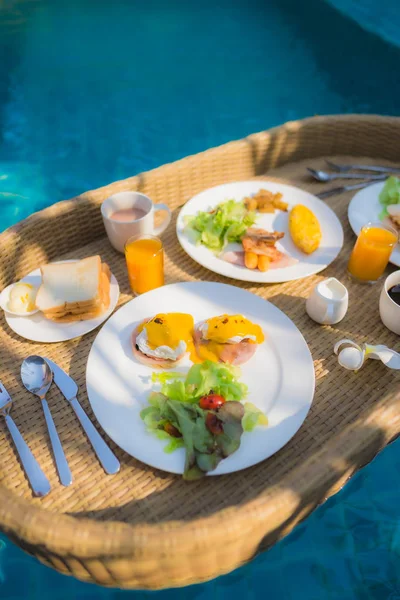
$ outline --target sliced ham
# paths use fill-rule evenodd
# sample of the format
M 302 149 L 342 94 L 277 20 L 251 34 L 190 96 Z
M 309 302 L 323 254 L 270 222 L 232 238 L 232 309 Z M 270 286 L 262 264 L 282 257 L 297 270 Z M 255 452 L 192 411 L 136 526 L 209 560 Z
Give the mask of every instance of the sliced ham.
M 238 343 L 217 344 L 220 348 L 219 361 L 225 363 L 235 365 L 241 365 L 248 361 L 256 352 L 258 344 L 244 340 Z M 205 340 L 201 331 L 196 328 L 193 337 L 196 350 L 199 352 L 202 347 L 206 347 L 210 342 L 209 340 Z
M 270 248 L 271 251 L 268 255 L 270 256 L 271 260 L 269 267 L 270 270 L 275 269 L 284 268 L 295 264 L 299 261 L 281 252 L 275 248 Z M 244 259 L 244 251 L 229 251 L 222 256 L 223 260 L 236 265 L 241 266 L 245 266 Z
M 245 265 L 244 260 L 244 252 L 242 251 L 228 251 L 223 254 L 222 259 L 225 261 L 236 265 L 243 266 Z
M 283 253 L 281 253 L 280 252 L 281 256 L 278 260 L 270 262 L 270 269 L 276 269 L 285 268 L 291 266 L 292 266 L 298 263 L 298 260 Z
M 234 365 L 241 365 L 248 361 L 255 353 L 257 349 L 258 344 L 250 342 L 244 340 L 240 342 L 235 344 L 225 344 L 223 349 L 220 355 L 220 361 L 226 363 Z

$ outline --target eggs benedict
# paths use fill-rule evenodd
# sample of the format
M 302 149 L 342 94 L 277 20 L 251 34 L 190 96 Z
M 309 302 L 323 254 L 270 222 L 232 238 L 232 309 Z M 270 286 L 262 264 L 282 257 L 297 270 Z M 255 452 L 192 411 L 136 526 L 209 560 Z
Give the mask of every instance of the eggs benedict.
M 194 321 L 191 315 L 183 313 L 160 313 L 151 318 L 145 320 L 137 326 L 132 335 L 133 354 L 138 361 L 153 368 L 169 369 L 175 367 L 183 358 L 188 353 L 192 354 L 193 350 L 193 337 Z
M 258 345 L 264 341 L 264 335 L 260 326 L 253 323 L 242 315 L 228 315 L 224 314 L 219 316 L 208 319 L 197 324 L 194 333 L 194 341 L 197 354 L 202 360 L 210 360 L 214 362 L 222 362 L 235 365 L 239 365 L 248 361 L 255 353 Z

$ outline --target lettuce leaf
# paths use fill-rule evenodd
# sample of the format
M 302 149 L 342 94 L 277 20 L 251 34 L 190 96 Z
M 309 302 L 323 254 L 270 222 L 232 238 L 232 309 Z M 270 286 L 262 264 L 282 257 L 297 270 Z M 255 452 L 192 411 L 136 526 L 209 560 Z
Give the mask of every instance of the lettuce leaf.
M 171 372 L 165 373 L 153 373 L 152 380 L 161 384 L 161 394 L 169 399 L 183 402 L 196 403 L 203 396 L 208 394 L 212 391 L 223 396 L 227 400 L 241 401 L 247 394 L 248 390 L 246 385 L 238 381 L 240 374 L 240 369 L 231 365 L 219 363 L 214 363 L 211 361 L 206 361 L 200 364 L 193 364 L 186 376 L 184 374 Z
M 170 399 L 181 401 L 186 401 L 186 396 L 185 385 L 183 380 L 186 375 L 178 372 L 164 372 L 160 373 L 152 373 L 152 381 L 156 383 L 158 382 L 161 383 L 161 394 L 165 396 Z
M 246 402 L 244 405 L 244 415 L 242 420 L 242 424 L 244 431 L 249 432 L 253 431 L 256 426 L 268 426 L 268 419 L 266 415 L 257 407 L 251 402 Z
M 164 448 L 164 452 L 171 453 L 177 449 L 184 447 L 184 442 L 183 438 L 177 438 L 170 435 L 164 430 L 164 426 L 168 423 L 174 424 L 175 415 L 168 403 L 168 399 L 162 393 L 151 393 L 149 399 L 149 406 L 141 410 L 140 415 L 146 427 L 147 431 L 155 435 L 159 440 L 167 440 L 168 444 Z
M 231 242 L 239 242 L 249 226 L 254 225 L 256 218 L 255 213 L 247 210 L 243 202 L 237 202 L 234 200 L 229 200 L 216 206 L 214 210 L 210 212 L 200 211 L 195 216 L 186 216 L 184 220 L 186 233 L 199 244 L 203 244 L 215 253 L 221 252 L 226 245 Z
M 186 451 L 185 465 L 183 478 L 187 480 L 193 480 L 203 477 L 205 473 L 216 468 L 220 461 L 239 449 L 241 436 L 243 432 L 241 421 L 244 411 L 243 405 L 236 402 L 227 402 L 223 405 L 218 413 L 218 418 L 223 422 L 224 432 L 218 435 L 213 435 L 206 426 L 206 418 L 208 411 L 204 411 L 196 404 L 191 404 L 173 401 L 168 401 L 169 408 L 175 413 L 178 427 L 182 434 Z
M 384 186 L 379 196 L 379 200 L 383 208 L 379 215 L 379 217 L 381 220 L 388 216 L 387 206 L 400 203 L 400 179 L 394 176 L 390 176 L 386 181 Z
M 180 378 L 185 379 L 186 375 L 183 373 L 182 373 L 170 371 L 166 372 L 153 372 L 151 378 L 152 382 L 155 383 L 159 382 L 161 383 L 165 383 L 171 380 L 174 380 Z
M 173 401 L 168 401 L 171 409 L 175 415 L 177 426 L 182 435 L 186 452 L 185 460 L 184 477 L 192 479 L 202 475 L 195 470 L 195 475 L 190 470 L 197 465 L 196 460 L 196 453 L 212 454 L 214 445 L 214 437 L 205 425 L 206 413 L 196 405 Z
M 223 433 L 215 435 L 209 430 L 206 424 L 206 418 L 209 411 L 205 411 L 196 404 L 167 399 L 161 394 L 157 393 L 152 395 L 152 404 L 141 411 L 141 416 L 149 432 L 153 434 L 159 439 L 169 441 L 163 450 L 168 453 L 184 446 L 186 453 L 185 458 L 184 479 L 191 480 L 200 478 L 207 472 L 216 468 L 219 462 L 236 451 L 239 447 L 243 431 L 242 420 L 245 410 L 241 403 L 233 401 L 227 401 L 218 412 L 218 417 L 223 423 Z M 181 433 L 182 437 L 178 438 L 169 435 L 164 429 L 165 423 L 170 423 Z
M 164 448 L 164 453 L 170 454 L 176 450 L 180 448 L 184 448 L 185 446 L 183 438 L 178 438 L 171 436 L 164 430 L 159 429 L 154 431 L 157 438 L 161 440 L 167 440 L 168 444 Z
M 210 393 L 211 391 L 222 396 L 228 401 L 234 400 L 239 402 L 247 395 L 248 389 L 246 385 L 237 380 L 240 375 L 240 369 L 231 365 L 206 361 L 200 364 L 195 364 L 190 368 L 185 381 L 185 389 L 188 401 L 193 402 L 197 402 L 201 397 Z
M 268 425 L 268 418 L 253 404 L 247 401 L 244 405 L 240 402 L 247 394 L 247 386 L 239 381 L 240 369 L 234 366 L 207 361 L 192 366 L 186 376 L 179 373 L 154 373 L 151 380 L 161 385 L 161 391 L 153 391 L 148 398 L 149 405 L 142 410 L 140 415 L 148 431 L 161 440 L 169 442 L 163 449 L 168 453 L 184 447 L 186 452 L 184 475 L 184 479 L 193 480 L 203 477 L 205 473 L 216 468 L 220 461 L 233 453 L 239 448 L 243 431 L 251 431 L 258 425 Z M 206 419 L 209 411 L 201 409 L 198 402 L 201 397 L 212 392 L 223 396 L 226 400 L 217 413 L 217 417 L 223 424 L 223 432 L 215 435 L 207 428 Z M 165 429 L 167 423 L 173 425 L 180 433 L 182 437 L 171 436 Z

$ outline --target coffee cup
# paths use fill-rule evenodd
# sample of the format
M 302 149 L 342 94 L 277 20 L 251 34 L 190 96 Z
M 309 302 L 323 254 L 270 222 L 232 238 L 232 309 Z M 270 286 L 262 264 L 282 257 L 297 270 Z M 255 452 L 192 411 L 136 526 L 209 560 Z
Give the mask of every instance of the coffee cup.
M 112 246 L 118 251 L 123 253 L 125 245 L 128 239 L 133 236 L 148 235 L 160 236 L 168 226 L 171 220 L 171 212 L 168 206 L 162 203 L 154 204 L 148 196 L 139 192 L 128 191 L 114 194 L 105 200 L 101 206 L 101 212 L 106 232 Z M 165 211 L 166 214 L 162 224 L 156 227 L 154 223 L 154 217 L 156 211 Z
M 389 295 L 390 288 L 400 283 L 400 270 L 397 270 L 388 276 L 385 281 L 381 291 L 379 305 L 380 316 L 383 323 L 388 329 L 397 334 L 400 335 L 400 307 Z

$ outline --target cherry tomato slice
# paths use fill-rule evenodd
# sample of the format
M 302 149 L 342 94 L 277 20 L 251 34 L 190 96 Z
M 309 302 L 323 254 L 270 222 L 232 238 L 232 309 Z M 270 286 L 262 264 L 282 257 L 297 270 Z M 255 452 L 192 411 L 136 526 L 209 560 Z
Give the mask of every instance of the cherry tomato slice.
M 173 437 L 178 438 L 182 437 L 182 436 L 181 432 L 171 423 L 169 422 L 164 425 L 164 429 L 167 433 Z
M 211 412 L 207 414 L 206 419 L 206 425 L 210 432 L 214 434 L 214 435 L 218 435 L 223 433 L 223 426 L 222 421 L 219 420 L 216 415 Z
M 220 395 L 212 393 L 202 397 L 199 402 L 200 408 L 207 410 L 217 410 L 225 403 L 225 399 Z

